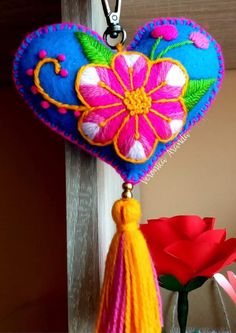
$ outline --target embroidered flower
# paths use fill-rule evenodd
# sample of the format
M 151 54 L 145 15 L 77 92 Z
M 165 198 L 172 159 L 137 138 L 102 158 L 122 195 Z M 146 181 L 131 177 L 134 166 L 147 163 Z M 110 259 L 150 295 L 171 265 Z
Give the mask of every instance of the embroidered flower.
M 199 32 L 192 32 L 189 37 L 192 42 L 193 42 L 196 47 L 203 49 L 208 49 L 209 45 L 209 41 L 206 35 L 203 34 Z
M 152 30 L 151 34 L 153 38 L 157 38 L 161 37 L 167 41 L 170 41 L 176 39 L 178 35 L 178 31 L 176 27 L 176 26 L 169 24 L 165 24 L 167 25 L 158 26 Z
M 113 57 L 111 66 L 91 64 L 82 67 L 77 76 L 75 87 L 79 98 L 88 109 L 82 115 L 78 124 L 78 128 L 83 137 L 92 144 L 103 146 L 113 143 L 117 154 L 124 160 L 137 163 L 144 162 L 151 156 L 159 142 L 167 142 L 173 139 L 180 131 L 185 123 L 186 109 L 182 98 L 188 82 L 188 76 L 185 70 L 179 62 L 169 59 L 161 59 L 152 62 L 143 54 L 136 52 L 122 52 Z

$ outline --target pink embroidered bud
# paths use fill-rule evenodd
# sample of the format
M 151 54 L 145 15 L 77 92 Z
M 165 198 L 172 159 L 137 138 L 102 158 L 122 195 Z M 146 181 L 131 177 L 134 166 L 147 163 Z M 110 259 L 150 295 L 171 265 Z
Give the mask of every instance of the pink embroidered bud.
M 63 107 L 59 107 L 61 108 L 58 108 L 58 112 L 62 114 L 66 114 L 67 113 L 67 109 Z
M 46 57 L 47 56 L 47 52 L 45 50 L 41 50 L 38 54 L 39 58 L 42 59 Z
M 59 54 L 57 57 L 58 60 L 61 61 L 65 61 L 66 60 L 66 56 L 63 54 Z
M 60 72 L 60 76 L 64 78 L 68 76 L 68 71 L 65 69 L 61 69 Z
M 199 32 L 192 32 L 189 37 L 192 42 L 193 42 L 196 47 L 203 49 L 208 49 L 209 45 L 209 41 L 206 35 L 203 34 Z
M 50 106 L 50 104 L 46 101 L 42 101 L 40 104 L 43 109 L 48 109 Z
M 38 92 L 38 90 L 36 86 L 32 86 L 31 88 L 31 92 L 34 94 L 37 94 Z
M 34 70 L 31 68 L 26 70 L 26 74 L 29 76 L 33 76 Z
M 167 41 L 170 41 L 176 39 L 178 35 L 178 31 L 176 27 L 175 26 L 170 24 L 165 24 L 167 25 L 158 26 L 154 29 L 152 30 L 151 35 L 153 38 L 157 38 L 161 37 Z

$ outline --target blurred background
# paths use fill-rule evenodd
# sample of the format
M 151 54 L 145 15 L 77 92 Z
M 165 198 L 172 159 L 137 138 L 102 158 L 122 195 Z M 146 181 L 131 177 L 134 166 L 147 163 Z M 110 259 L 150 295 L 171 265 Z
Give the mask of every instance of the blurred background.
M 64 143 L 62 139 L 55 135 L 39 122 L 20 97 L 16 91 L 12 81 L 12 66 L 14 54 L 25 35 L 40 26 L 61 21 L 61 2 L 56 0 L 42 1 L 16 1 L 0 0 L 0 27 L 2 39 L 0 57 L 1 70 L 0 75 L 0 100 L 0 140 L 1 144 L 0 183 L 0 332 L 67 332 L 67 283 L 66 260 L 66 223 L 65 170 Z

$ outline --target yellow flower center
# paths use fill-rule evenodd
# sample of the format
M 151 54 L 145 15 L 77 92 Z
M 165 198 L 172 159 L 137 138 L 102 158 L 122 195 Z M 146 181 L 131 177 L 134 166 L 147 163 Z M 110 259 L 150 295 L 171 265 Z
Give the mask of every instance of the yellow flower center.
M 152 102 L 151 98 L 147 95 L 143 87 L 142 87 L 132 91 L 126 91 L 125 94 L 123 101 L 125 105 L 130 113 L 131 116 L 142 114 L 146 114 L 148 113 L 151 106 Z

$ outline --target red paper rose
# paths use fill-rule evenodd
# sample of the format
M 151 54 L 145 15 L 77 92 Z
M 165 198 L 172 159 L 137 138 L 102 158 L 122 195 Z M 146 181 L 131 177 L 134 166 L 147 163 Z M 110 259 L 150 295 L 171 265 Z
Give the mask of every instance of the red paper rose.
M 211 277 L 221 269 L 236 260 L 236 238 L 226 239 L 226 230 L 213 230 L 215 218 L 206 218 L 202 219 L 197 216 L 176 216 L 171 218 L 164 218 L 149 220 L 148 223 L 141 226 L 141 230 L 147 241 L 158 275 L 172 275 L 176 277 L 180 283 L 184 285 L 197 276 Z

